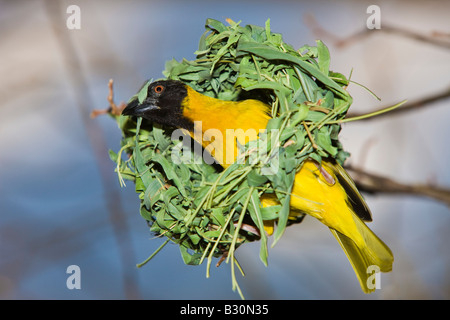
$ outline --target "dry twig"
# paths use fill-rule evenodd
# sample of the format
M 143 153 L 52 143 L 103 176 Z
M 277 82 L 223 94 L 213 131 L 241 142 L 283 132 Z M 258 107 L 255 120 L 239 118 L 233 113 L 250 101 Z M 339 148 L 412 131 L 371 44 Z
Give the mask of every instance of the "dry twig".
M 448 33 L 438 31 L 434 31 L 427 35 L 419 33 L 406 29 L 389 25 L 383 23 L 380 29 L 373 30 L 366 28 L 342 39 L 326 30 L 318 23 L 313 15 L 309 14 L 304 17 L 305 23 L 316 36 L 322 39 L 327 39 L 336 46 L 340 48 L 351 45 L 369 36 L 380 32 L 397 35 L 444 48 L 450 49 L 450 43 Z
M 105 109 L 94 109 L 91 113 L 91 118 L 94 118 L 98 116 L 98 115 L 107 114 L 109 113 L 116 116 L 120 115 L 122 111 L 126 106 L 125 102 L 121 102 L 118 107 L 114 101 L 113 83 L 113 79 L 110 79 L 108 83 L 109 92 L 107 98 L 108 104 L 109 102 L 109 107 Z
M 393 179 L 370 173 L 362 169 L 351 166 L 345 166 L 346 170 L 350 173 L 356 184 L 360 190 L 370 193 L 399 194 L 423 196 L 431 198 L 442 202 L 448 206 L 450 206 L 450 189 L 447 188 L 424 184 L 406 184 L 398 182 Z

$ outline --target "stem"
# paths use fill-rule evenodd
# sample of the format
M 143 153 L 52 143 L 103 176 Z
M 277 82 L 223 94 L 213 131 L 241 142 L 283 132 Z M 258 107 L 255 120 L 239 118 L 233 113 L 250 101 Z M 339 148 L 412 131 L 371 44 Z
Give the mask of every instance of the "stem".
M 318 147 L 313 138 L 304 120 L 302 123 L 307 133 L 309 139 L 310 139 L 312 146 L 314 149 L 318 149 Z
M 212 260 L 213 253 L 214 253 L 219 243 L 225 232 L 226 228 L 230 222 L 232 217 L 233 217 L 235 209 L 233 208 L 231 212 L 229 214 L 228 218 L 222 228 L 222 230 L 217 239 L 208 257 L 207 266 L 207 272 L 206 277 L 209 278 L 209 273 L 210 267 Z
M 360 120 L 380 115 L 393 110 L 399 107 L 407 102 L 407 100 L 406 100 L 401 101 L 401 102 L 389 107 L 366 114 L 349 118 L 345 118 L 340 120 L 331 121 L 327 121 L 326 124 L 339 124 L 354 121 Z
M 143 266 L 147 263 L 162 249 L 170 240 L 171 239 L 167 239 L 155 252 L 144 261 L 142 263 L 135 265 L 139 268 Z
M 230 247 L 229 254 L 227 258 L 227 263 L 229 259 L 231 256 L 232 262 L 231 268 L 232 280 L 232 288 L 233 290 L 237 289 L 242 299 L 244 298 L 241 291 L 239 286 L 236 280 L 234 267 L 235 263 L 237 263 L 234 253 L 235 253 L 235 246 L 237 239 L 239 231 L 240 230 L 242 225 L 243 219 L 247 210 L 248 204 L 255 188 L 251 187 L 249 190 L 249 194 L 246 200 L 238 221 L 232 243 Z

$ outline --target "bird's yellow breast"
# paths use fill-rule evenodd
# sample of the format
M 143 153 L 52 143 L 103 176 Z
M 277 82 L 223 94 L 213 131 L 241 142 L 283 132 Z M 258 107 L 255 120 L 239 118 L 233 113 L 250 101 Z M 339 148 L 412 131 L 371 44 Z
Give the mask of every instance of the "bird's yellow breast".
M 182 103 L 183 111 L 183 116 L 194 122 L 194 131 L 189 134 L 206 149 L 222 166 L 227 167 L 235 162 L 238 152 L 237 140 L 239 144 L 244 145 L 248 142 L 258 138 L 258 134 L 266 128 L 267 123 L 270 118 L 268 114 L 269 110 L 269 106 L 257 100 L 231 101 L 225 101 L 202 95 L 189 87 L 187 87 L 188 94 Z

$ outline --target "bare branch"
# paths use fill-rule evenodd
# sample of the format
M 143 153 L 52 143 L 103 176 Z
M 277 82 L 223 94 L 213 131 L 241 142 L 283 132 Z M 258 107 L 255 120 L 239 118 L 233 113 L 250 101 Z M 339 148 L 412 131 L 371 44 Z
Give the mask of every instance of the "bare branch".
M 364 171 L 362 169 L 351 166 L 345 166 L 346 169 L 353 178 L 356 184 L 360 190 L 370 193 L 398 194 L 413 195 L 428 197 L 442 202 L 448 206 L 450 206 L 450 189 L 433 185 L 421 184 L 403 184 L 392 179 Z
M 391 116 L 394 114 L 396 114 L 413 111 L 423 108 L 430 105 L 435 102 L 446 99 L 450 97 L 450 87 L 442 91 L 417 100 L 416 101 L 408 102 L 401 106 L 388 112 L 379 114 L 375 117 L 370 117 L 358 120 L 359 121 L 364 121 L 371 120 L 377 118 L 377 119 L 383 116 Z M 369 112 L 361 113 L 353 112 L 349 112 L 347 115 L 348 118 L 357 117 L 361 116 L 367 113 L 370 113 L 387 108 L 383 107 L 376 110 Z
M 113 80 L 114 79 L 110 79 L 108 83 L 109 92 L 107 98 L 108 104 L 109 102 L 109 107 L 105 109 L 94 109 L 91 113 L 91 118 L 94 118 L 100 115 L 106 114 L 110 114 L 118 116 L 120 115 L 122 111 L 126 106 L 125 102 L 121 102 L 118 107 L 114 101 Z
M 307 14 L 304 19 L 305 23 L 316 36 L 322 39 L 329 39 L 335 46 L 340 48 L 351 45 L 371 35 L 381 32 L 389 34 L 393 34 L 408 38 L 422 42 L 427 43 L 447 49 L 450 49 L 450 43 L 448 33 L 437 31 L 433 31 L 428 35 L 421 34 L 410 30 L 390 25 L 383 24 L 381 28 L 374 30 L 366 28 L 342 39 L 326 30 L 316 21 L 314 16 L 310 14 Z
M 383 24 L 382 28 L 375 31 L 380 32 L 397 35 L 408 38 L 418 41 L 423 42 L 437 46 L 447 49 L 450 49 L 450 42 L 436 37 L 436 32 L 431 33 L 431 35 L 425 35 L 401 28 Z M 356 42 L 373 34 L 374 34 L 374 30 L 368 29 L 364 29 L 348 37 L 336 41 L 335 44 L 338 47 L 343 47 L 351 45 Z

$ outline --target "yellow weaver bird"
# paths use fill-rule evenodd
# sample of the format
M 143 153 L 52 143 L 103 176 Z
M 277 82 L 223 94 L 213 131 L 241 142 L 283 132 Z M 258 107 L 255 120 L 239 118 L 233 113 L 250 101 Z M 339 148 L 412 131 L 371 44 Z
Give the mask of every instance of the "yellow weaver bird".
M 371 221 L 372 217 L 369 209 L 348 173 L 335 160 L 323 160 L 320 165 L 310 158 L 304 162 L 295 177 L 290 203 L 292 217 L 305 213 L 317 219 L 329 228 L 338 241 L 348 258 L 365 293 L 369 293 L 375 290 L 375 285 L 370 281 L 373 270 L 387 272 L 392 271 L 393 255 L 391 251 L 366 225 L 363 221 Z M 203 95 L 181 82 L 173 80 L 154 81 L 148 86 L 146 98 L 140 104 L 137 98 L 132 100 L 123 111 L 122 115 L 138 116 L 162 125 L 187 130 L 194 140 L 198 142 L 225 168 L 235 161 L 237 154 L 237 140 L 241 145 L 258 138 L 258 132 L 265 129 L 269 119 L 270 107 L 262 102 L 252 99 L 240 101 L 225 101 Z M 261 202 L 264 207 L 278 204 L 275 198 L 262 196 Z M 268 221 L 264 227 L 270 235 L 273 231 L 273 224 Z M 234 134 L 230 139 L 226 132 L 230 129 L 234 129 Z M 233 149 L 231 153 L 224 151 L 231 142 Z M 211 136 L 210 131 L 222 133 Z

